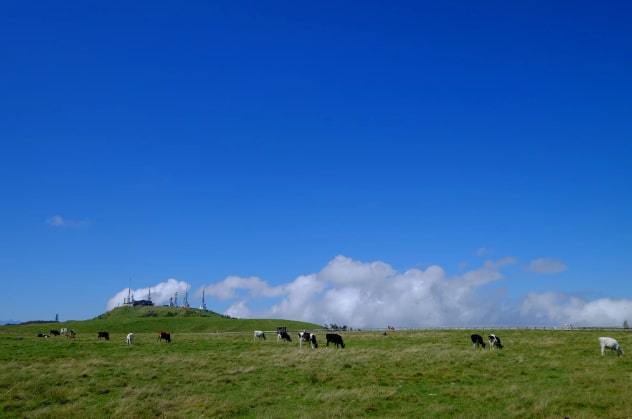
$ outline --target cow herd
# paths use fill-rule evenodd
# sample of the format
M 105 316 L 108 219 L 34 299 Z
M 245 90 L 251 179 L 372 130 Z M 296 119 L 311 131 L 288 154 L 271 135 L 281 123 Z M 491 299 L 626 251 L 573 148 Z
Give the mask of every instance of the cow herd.
M 605 354 L 605 350 L 608 349 L 614 352 L 619 356 L 623 355 L 624 352 L 617 340 L 613 338 L 609 337 L 599 337 L 598 340 L 600 345 L 601 355 L 604 356 Z M 500 337 L 494 334 L 490 334 L 488 337 L 489 349 L 501 349 L 504 347 L 501 341 Z M 477 334 L 472 334 L 471 339 L 474 349 L 477 349 L 478 347 L 485 348 L 485 344 L 481 335 Z
M 488 335 L 489 350 L 496 349 L 502 349 L 503 347 L 500 337 L 494 334 Z M 479 347 L 485 348 L 486 346 L 481 335 L 477 334 L 471 334 L 471 340 L 473 344 L 474 349 Z
M 39 333 L 38 332 L 37 337 L 44 338 L 48 338 L 52 336 L 65 336 L 68 338 L 74 338 L 76 337 L 76 333 L 73 329 L 63 328 L 61 329 L 50 329 L 48 333 Z
M 619 357 L 625 353 L 616 339 L 609 337 L 599 337 L 598 340 L 600 345 L 601 355 L 605 355 L 605 350 L 608 349 L 615 352 Z M 313 333 L 303 330 L 298 333 L 299 348 L 302 348 L 303 343 L 309 344 L 312 349 L 318 348 L 317 336 Z M 62 328 L 60 329 L 51 329 L 48 333 L 38 333 L 36 337 L 43 338 L 48 338 L 52 336 L 65 336 L 69 338 L 76 338 L 76 332 L 72 329 Z M 334 333 L 328 333 L 325 335 L 327 348 L 330 343 L 338 348 L 345 348 L 345 344 L 341 335 Z M 489 346 L 489 350 L 500 349 L 504 348 L 500 337 L 495 334 L 489 334 L 487 340 Z M 474 348 L 486 348 L 486 344 L 483 337 L 479 334 L 471 334 L 470 338 Z M 285 327 L 277 329 L 277 343 L 280 341 L 293 342 Z M 161 342 L 171 343 L 171 333 L 160 330 L 156 339 Z M 253 341 L 266 340 L 265 332 L 260 330 L 255 330 L 253 334 Z M 96 339 L 110 341 L 110 334 L 106 331 L 99 331 Z M 132 346 L 134 342 L 135 333 L 128 333 L 125 338 L 126 345 Z
M 318 342 L 316 334 L 304 330 L 299 332 L 298 333 L 299 348 L 301 348 L 303 343 L 309 344 L 312 349 L 318 348 Z M 338 348 L 343 348 L 345 347 L 343 339 L 341 335 L 334 333 L 328 333 L 325 335 L 327 347 L 331 343 Z M 285 328 L 277 328 L 277 343 L 280 341 L 293 342 L 289 334 Z M 266 340 L 265 332 L 260 330 L 255 330 L 253 334 L 253 341 L 262 340 Z

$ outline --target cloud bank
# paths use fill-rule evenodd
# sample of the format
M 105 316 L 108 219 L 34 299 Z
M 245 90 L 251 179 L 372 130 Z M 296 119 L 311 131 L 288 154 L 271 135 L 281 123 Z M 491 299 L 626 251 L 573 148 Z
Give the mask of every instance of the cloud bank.
M 529 294 L 524 300 L 521 307 L 521 315 L 531 319 L 536 324 L 553 322 L 558 324 L 563 323 L 586 326 L 622 326 L 624 320 L 632 320 L 632 300 L 603 298 L 587 301 L 580 298 L 559 293 L 551 293 Z
M 621 325 L 625 319 L 632 320 L 632 300 L 601 299 L 589 301 L 563 294 L 545 293 L 533 293 L 516 302 L 506 297 L 502 287 L 503 276 L 502 269 L 517 262 L 512 256 L 485 262 L 482 266 L 455 276 L 448 275 L 442 267 L 435 265 L 422 269 L 415 268 L 399 271 L 383 261 L 364 262 L 338 255 L 318 272 L 299 276 L 290 282 L 274 286 L 260 278 L 231 276 L 219 282 L 207 285 L 198 290 L 198 295 L 205 289 L 206 294 L 232 303 L 224 313 L 234 317 L 269 317 L 302 320 L 321 324 L 328 323 L 346 324 L 353 327 L 384 327 L 388 324 L 405 327 L 513 325 L 557 325 L 570 323 L 578 325 Z
M 172 298 L 177 291 L 180 297 L 191 287 L 189 283 L 171 278 L 159 283 L 145 288 L 132 289 L 132 294 L 136 300 L 146 299 L 151 288 L 151 298 L 155 305 L 161 305 L 169 303 L 170 296 Z M 124 288 L 109 299 L 106 307 L 108 311 L 118 306 L 123 304 L 124 298 L 126 298 L 128 294 L 128 288 Z

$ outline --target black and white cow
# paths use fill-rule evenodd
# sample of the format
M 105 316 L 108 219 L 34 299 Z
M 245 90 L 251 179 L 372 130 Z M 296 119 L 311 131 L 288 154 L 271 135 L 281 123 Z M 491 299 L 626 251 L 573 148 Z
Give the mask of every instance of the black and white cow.
M 340 347 L 345 348 L 345 345 L 342 338 L 343 337 L 338 334 L 337 334 L 330 333 L 326 334 L 326 346 L 329 346 L 329 343 L 335 344 L 338 349 Z
M 479 344 L 483 349 L 486 346 L 481 335 L 477 334 L 472 334 L 471 336 L 471 340 L 473 344 L 474 349 L 478 348 Z
M 291 342 L 291 338 L 287 331 L 281 330 L 277 332 L 277 343 L 281 340 L 288 341 L 286 342 Z
M 109 340 L 109 332 L 105 331 L 102 331 L 98 332 L 98 339 L 100 340 L 102 339 Z
M 49 334 L 50 332 L 50 335 L 54 336 L 58 336 L 60 335 L 60 331 L 57 329 L 50 329 Z
M 494 334 L 490 334 L 488 337 L 488 341 L 490 346 L 490 350 L 494 349 L 495 348 L 502 349 L 503 347 L 502 343 L 500 338 Z
M 299 339 L 299 347 L 303 348 L 302 347 L 302 343 L 305 342 L 310 342 L 310 345 L 312 349 L 314 349 L 318 347 L 317 338 L 316 340 L 316 335 L 306 331 L 303 331 L 298 333 Z
M 38 333 L 37 337 L 44 338 L 48 338 L 49 336 L 48 334 L 40 333 Z
M 259 330 L 255 330 L 253 336 L 253 340 L 256 341 L 257 339 L 261 339 L 266 340 L 266 337 L 264 332 Z

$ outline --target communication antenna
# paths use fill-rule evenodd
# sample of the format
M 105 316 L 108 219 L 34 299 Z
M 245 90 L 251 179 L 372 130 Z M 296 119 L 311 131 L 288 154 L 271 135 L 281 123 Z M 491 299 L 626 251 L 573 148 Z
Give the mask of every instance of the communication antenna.
M 131 291 L 131 276 L 129 279 L 128 294 L 126 298 L 124 298 L 124 305 L 126 305 L 131 304 L 133 299 Z
M 174 298 L 174 306 L 177 307 L 178 307 L 178 293 L 176 290 Z
M 151 301 L 151 288 L 149 288 L 148 295 L 148 300 Z
M 202 303 L 202 307 L 201 305 L 202 310 L 206 311 L 207 310 L 205 302 L 205 291 L 203 288 Z
M 189 308 L 188 299 L 188 286 L 185 291 L 184 303 L 183 306 L 187 308 Z

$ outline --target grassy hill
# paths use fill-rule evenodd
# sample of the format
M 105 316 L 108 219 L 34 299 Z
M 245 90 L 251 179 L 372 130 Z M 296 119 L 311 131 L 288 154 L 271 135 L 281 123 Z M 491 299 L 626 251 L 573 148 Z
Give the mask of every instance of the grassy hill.
M 79 333 L 94 333 L 103 330 L 115 333 L 125 333 L 132 332 L 139 333 L 166 330 L 174 333 L 193 332 L 229 332 L 263 330 L 275 330 L 277 326 L 286 326 L 289 330 L 311 329 L 320 328 L 319 325 L 304 322 L 274 319 L 235 319 L 214 312 L 191 308 L 157 307 L 118 307 L 93 319 L 81 321 L 70 321 L 58 323 L 44 323 L 4 326 L 0 327 L 0 332 L 7 333 L 31 333 L 46 332 L 50 329 L 64 327 L 73 328 Z

